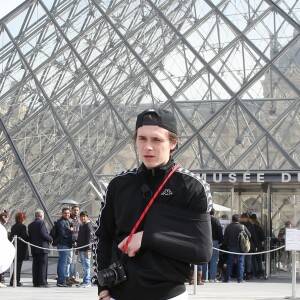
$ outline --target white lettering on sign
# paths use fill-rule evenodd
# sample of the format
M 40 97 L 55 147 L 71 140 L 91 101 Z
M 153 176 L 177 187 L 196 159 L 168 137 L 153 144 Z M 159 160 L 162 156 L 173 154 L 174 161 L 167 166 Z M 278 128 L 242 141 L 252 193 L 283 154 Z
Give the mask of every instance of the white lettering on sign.
M 233 183 L 237 181 L 236 174 L 234 173 L 230 173 L 229 176 L 229 180 L 228 181 Z
M 262 172 L 252 173 L 248 171 L 243 173 L 232 173 L 234 172 L 228 173 L 205 173 L 199 174 L 201 179 L 205 181 L 209 181 L 210 180 L 215 183 L 227 182 L 231 183 L 235 183 L 240 181 L 246 183 L 264 183 L 267 176 L 267 181 L 271 182 L 277 178 L 277 182 L 280 181 L 283 183 L 296 182 L 294 181 L 300 182 L 300 173 L 289 173 L 285 172 L 281 173 L 274 174 L 276 175 L 270 174 L 266 174 Z M 272 179 L 268 179 L 269 175 Z
M 243 174 L 243 182 L 250 182 L 248 183 L 252 182 L 250 180 L 250 173 L 247 172 Z
M 257 173 L 257 182 L 262 183 L 264 182 L 264 173 Z
M 213 176 L 213 181 L 217 183 L 223 182 L 222 181 L 222 174 L 219 174 L 214 173 Z M 218 174 L 218 179 L 217 180 L 217 176 Z
M 205 181 L 206 181 L 206 174 L 204 173 L 205 174 L 200 174 L 200 178 Z
M 281 180 L 281 182 L 290 182 L 291 178 L 291 175 L 288 173 L 282 173 Z

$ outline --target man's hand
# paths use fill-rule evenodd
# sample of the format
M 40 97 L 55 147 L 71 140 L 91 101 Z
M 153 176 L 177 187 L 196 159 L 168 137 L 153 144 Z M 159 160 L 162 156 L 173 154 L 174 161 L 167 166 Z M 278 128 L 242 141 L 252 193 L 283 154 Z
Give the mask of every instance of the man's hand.
M 131 240 L 128 245 L 127 249 L 125 253 L 130 257 L 133 257 L 140 249 L 143 235 L 143 231 L 139 232 L 138 232 L 133 235 Z M 123 248 L 128 238 L 127 236 L 117 247 L 123 251 Z
M 108 290 L 104 290 L 100 292 L 99 295 L 99 300 L 110 300 L 111 298 L 109 294 L 109 291 Z

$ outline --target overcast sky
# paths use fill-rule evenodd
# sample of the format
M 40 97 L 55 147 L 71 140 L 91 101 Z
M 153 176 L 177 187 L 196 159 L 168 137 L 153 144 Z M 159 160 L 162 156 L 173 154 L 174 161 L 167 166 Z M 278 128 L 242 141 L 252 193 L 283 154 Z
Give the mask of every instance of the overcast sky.
M 0 19 L 11 11 L 20 4 L 26 0 L 0 0 Z

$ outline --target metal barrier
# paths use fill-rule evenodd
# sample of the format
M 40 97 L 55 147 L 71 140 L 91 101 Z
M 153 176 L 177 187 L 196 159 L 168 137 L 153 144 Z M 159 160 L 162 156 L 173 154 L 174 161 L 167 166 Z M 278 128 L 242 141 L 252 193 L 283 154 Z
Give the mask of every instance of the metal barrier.
M 64 249 L 51 249 L 38 246 L 24 240 L 16 235 L 15 235 L 12 240 L 11 242 L 14 243 L 15 249 L 15 258 L 13 264 L 13 272 L 14 276 L 13 281 L 13 286 L 14 288 L 17 287 L 17 277 L 16 279 L 17 273 L 17 250 L 17 239 L 18 239 L 27 244 L 33 247 L 46 250 L 55 250 L 59 252 L 62 251 L 78 250 L 92 245 L 93 243 L 88 244 L 80 247 L 75 247 Z
M 50 250 L 49 248 L 46 248 L 35 245 L 26 241 L 19 237 L 15 235 L 12 241 L 13 244 L 14 242 L 15 250 L 15 257 L 13 265 L 14 269 L 13 287 L 15 288 L 17 285 L 16 273 L 17 265 L 17 259 L 16 261 L 17 253 L 17 239 L 18 239 L 31 246 L 34 247 L 41 249 Z M 240 255 L 245 255 L 243 256 L 252 255 L 267 254 L 273 252 L 278 251 L 284 248 L 286 246 L 284 245 L 270 250 L 252 253 L 246 253 L 232 252 L 225 250 L 213 247 L 213 250 L 217 250 L 217 251 L 229 254 Z M 292 282 L 292 295 L 291 299 L 297 299 L 296 296 L 296 251 L 291 251 L 292 253 L 292 275 L 293 273 Z M 64 249 L 54 249 L 54 248 L 51 250 L 61 251 L 78 250 L 92 245 L 94 243 L 91 243 L 80 247 Z M 198 293 L 197 292 L 197 267 L 195 264 L 194 269 L 194 294 Z
M 232 252 L 225 250 L 213 247 L 213 249 L 218 251 L 221 252 L 229 254 L 240 255 L 245 255 L 243 256 L 250 255 L 254 255 L 267 254 L 273 252 L 278 251 L 284 248 L 286 246 L 284 245 L 270 250 L 258 252 L 252 253 L 248 253 Z M 194 266 L 194 284 L 193 293 L 196 294 L 197 294 L 197 266 Z M 295 286 L 294 288 L 293 286 L 293 291 L 296 290 Z M 294 299 L 293 297 L 292 299 Z

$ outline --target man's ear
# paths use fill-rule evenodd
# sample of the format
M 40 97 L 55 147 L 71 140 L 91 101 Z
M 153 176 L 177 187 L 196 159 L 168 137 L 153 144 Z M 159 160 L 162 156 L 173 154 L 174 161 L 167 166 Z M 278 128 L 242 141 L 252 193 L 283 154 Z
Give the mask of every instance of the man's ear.
M 172 152 L 174 149 L 177 149 L 177 144 L 179 143 L 175 140 L 172 140 L 170 144 L 172 144 L 170 146 Z

